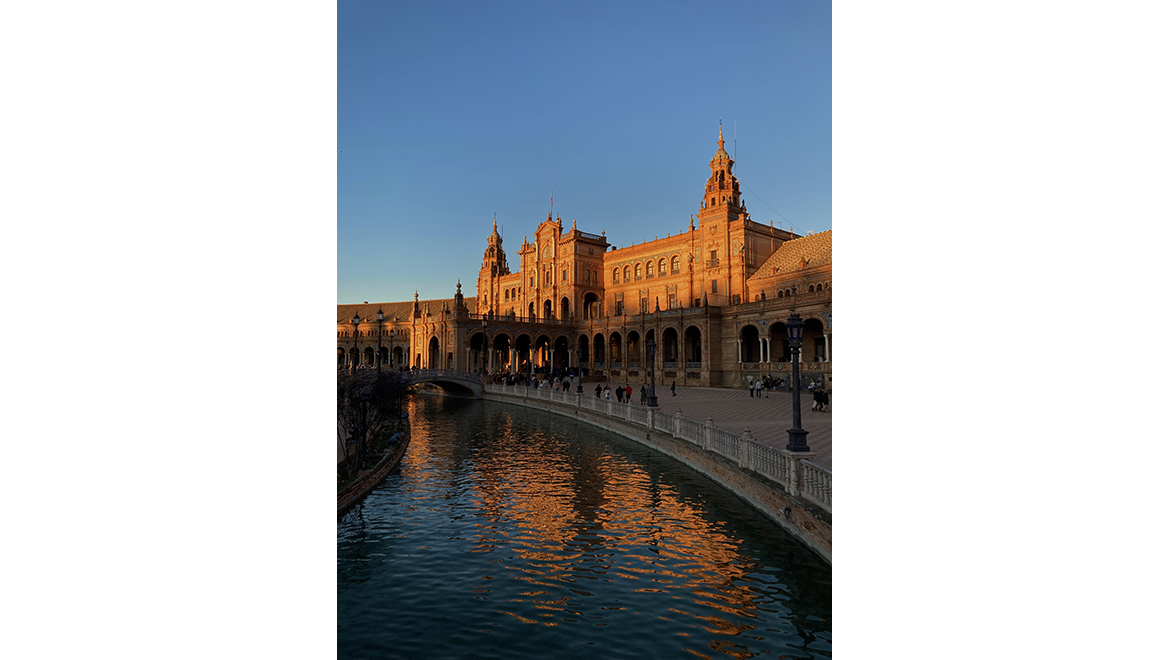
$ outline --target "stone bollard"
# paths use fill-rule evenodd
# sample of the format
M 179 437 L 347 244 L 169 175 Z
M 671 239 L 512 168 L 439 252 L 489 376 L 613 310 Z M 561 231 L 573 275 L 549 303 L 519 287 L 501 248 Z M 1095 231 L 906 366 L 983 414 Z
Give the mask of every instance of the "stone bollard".
M 713 450 L 713 431 L 715 427 L 713 423 L 713 418 L 708 417 L 704 428 L 702 445 L 705 450 Z
M 806 460 L 810 460 L 816 456 L 811 452 L 795 452 L 785 449 L 780 449 L 780 453 L 786 457 L 787 469 L 787 473 L 785 481 L 785 489 L 791 494 L 797 496 L 802 496 L 801 461 Z
M 655 431 L 655 410 L 649 407 L 648 412 L 647 426 L 650 431 Z

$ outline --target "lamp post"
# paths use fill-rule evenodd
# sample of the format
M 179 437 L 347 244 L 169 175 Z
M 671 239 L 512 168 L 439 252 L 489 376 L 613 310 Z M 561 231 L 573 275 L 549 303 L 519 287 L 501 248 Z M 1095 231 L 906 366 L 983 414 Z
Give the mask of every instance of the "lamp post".
M 647 403 L 648 407 L 658 407 L 657 398 L 655 392 L 655 365 L 656 343 L 652 337 L 647 345 L 650 367 L 650 390 Z
M 358 358 L 360 360 L 360 354 L 358 351 L 358 328 L 360 321 L 360 317 L 356 313 L 352 320 L 353 328 L 354 326 L 354 339 L 355 347 L 353 359 L 351 361 L 351 371 L 356 371 Z
M 376 355 L 376 377 L 380 377 L 381 363 L 381 347 L 382 323 L 384 319 L 383 311 L 379 309 L 376 316 L 378 323 L 378 351 Z
M 786 449 L 795 452 L 809 452 L 810 449 L 806 441 L 807 432 L 801 428 L 799 360 L 804 325 L 800 316 L 793 311 L 785 325 L 788 331 L 788 341 L 792 352 L 793 372 L 792 380 L 793 402 L 793 428 L 788 429 L 789 439 Z
M 583 373 L 582 366 L 583 350 L 579 348 L 577 350 L 578 363 L 577 370 L 577 377 L 578 381 L 577 386 L 577 393 L 582 395 L 583 391 L 582 379 Z

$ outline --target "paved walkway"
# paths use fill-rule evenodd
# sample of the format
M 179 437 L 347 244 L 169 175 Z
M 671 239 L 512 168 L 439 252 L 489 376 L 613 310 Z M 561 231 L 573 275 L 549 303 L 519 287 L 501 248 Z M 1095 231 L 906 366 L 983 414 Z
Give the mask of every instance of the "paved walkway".
M 745 428 L 750 428 L 753 438 L 762 444 L 781 449 L 789 443 L 787 431 L 792 425 L 792 392 L 764 392 L 765 398 L 749 398 L 746 388 L 736 390 L 721 388 L 676 387 L 677 395 L 672 397 L 668 383 L 666 387 L 656 387 L 660 409 L 670 414 L 681 412 L 684 417 L 704 424 L 710 417 L 715 426 L 742 436 Z M 815 456 L 810 462 L 832 470 L 832 412 L 812 412 L 812 392 L 801 391 L 801 425 L 808 433 L 806 440 Z M 585 383 L 586 394 L 593 395 L 597 383 Z M 632 383 L 634 402 L 638 401 L 640 385 Z M 616 381 L 609 383 L 612 389 Z

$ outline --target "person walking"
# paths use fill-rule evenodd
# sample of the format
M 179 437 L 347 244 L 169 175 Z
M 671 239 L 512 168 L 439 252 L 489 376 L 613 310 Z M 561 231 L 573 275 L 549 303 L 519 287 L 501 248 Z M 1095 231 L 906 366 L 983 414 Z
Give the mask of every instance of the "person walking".
M 676 381 L 672 381 L 671 390 L 672 396 L 676 396 L 676 391 L 675 393 L 676 385 Z
M 616 395 L 618 404 L 623 402 L 624 388 L 619 385 L 616 389 Z
M 602 389 L 602 387 L 600 383 L 596 385 L 596 397 L 599 398 L 601 397 Z
M 647 401 L 647 397 L 646 388 L 643 384 L 640 391 L 640 404 L 645 405 Z
M 627 404 L 632 401 L 632 387 L 628 383 L 625 387 L 626 401 Z
M 762 380 L 757 380 L 755 384 L 755 388 L 756 398 L 762 398 L 763 384 Z
M 607 383 L 604 388 L 604 397 L 605 401 L 611 401 L 611 388 Z
M 752 377 L 748 375 L 747 381 L 747 385 L 749 393 L 749 397 L 754 396 L 754 387 Z

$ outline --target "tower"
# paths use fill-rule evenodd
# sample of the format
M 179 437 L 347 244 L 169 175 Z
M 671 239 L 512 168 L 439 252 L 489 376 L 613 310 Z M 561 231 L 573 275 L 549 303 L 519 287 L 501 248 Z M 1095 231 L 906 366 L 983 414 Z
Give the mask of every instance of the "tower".
M 720 306 L 733 302 L 736 294 L 741 293 L 744 270 L 742 255 L 745 246 L 746 210 L 742 204 L 738 179 L 733 173 L 734 161 L 725 149 L 721 124 L 717 150 L 709 163 L 710 175 L 706 182 L 699 212 L 699 250 L 696 269 L 700 274 L 701 289 L 710 294 L 711 304 Z
M 481 313 L 500 313 L 496 283 L 499 278 L 510 273 L 507 263 L 506 254 L 503 247 L 503 240 L 498 231 L 494 218 L 492 231 L 488 238 L 488 246 L 485 250 L 484 257 L 477 283 L 477 291 Z

